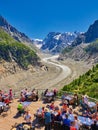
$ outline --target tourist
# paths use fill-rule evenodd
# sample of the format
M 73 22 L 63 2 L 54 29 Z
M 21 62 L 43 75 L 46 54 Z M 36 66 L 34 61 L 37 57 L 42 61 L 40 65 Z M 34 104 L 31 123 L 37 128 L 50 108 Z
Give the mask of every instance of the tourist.
M 88 96 L 86 94 L 83 99 L 84 103 L 88 105 Z
M 24 119 L 26 122 L 26 123 L 31 125 L 32 121 L 31 123 L 31 115 L 28 110 L 27 112 L 26 110 L 26 115 L 25 113 Z
M 43 95 L 46 96 L 46 95 L 48 91 L 48 89 L 46 89 Z
M 51 114 L 47 108 L 45 108 L 45 112 L 44 116 L 45 120 L 45 130 L 51 130 Z
M 50 109 L 54 110 L 55 106 L 53 100 L 52 103 L 50 105 Z
M 78 130 L 75 126 L 75 122 L 73 122 L 75 121 L 71 122 L 70 130 Z
M 17 109 L 20 114 L 24 114 L 24 107 L 22 103 L 20 102 L 18 105 Z
M 12 100 L 13 99 L 13 95 L 11 87 L 9 90 L 9 100 Z
M 79 120 L 78 120 L 77 116 L 74 116 L 75 123 L 74 121 L 75 125 L 74 123 L 76 129 L 79 130 L 80 129 L 80 125 L 81 125 Z
M 57 91 L 56 87 L 53 91 L 54 92 L 54 96 L 56 96 L 58 91 Z
M 20 101 L 24 102 L 26 100 L 25 96 L 22 91 L 21 92 L 20 97 L 21 95 Z
M 64 112 L 65 110 L 67 113 L 68 107 L 66 103 L 64 103 L 62 107 Z
M 91 126 L 91 130 L 98 130 L 98 126 L 96 121 L 94 121 L 94 122 Z
M 65 118 L 63 120 L 63 125 L 65 130 L 67 126 L 68 130 L 69 129 L 71 124 L 71 120 L 68 119 L 68 115 L 66 114 L 65 113 Z

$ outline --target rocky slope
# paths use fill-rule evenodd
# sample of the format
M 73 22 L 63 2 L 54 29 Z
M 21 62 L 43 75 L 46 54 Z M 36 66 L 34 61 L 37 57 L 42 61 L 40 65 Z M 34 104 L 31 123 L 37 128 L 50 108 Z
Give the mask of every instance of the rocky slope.
M 33 50 L 29 47 L 20 42 L 18 42 L 11 37 L 3 28 L 0 28 L 0 78 L 6 76 L 10 74 L 15 74 L 15 73 L 20 71 L 23 70 L 31 69 L 33 70 L 35 66 L 40 66 L 40 60 L 38 56 L 37 55 L 34 50 Z

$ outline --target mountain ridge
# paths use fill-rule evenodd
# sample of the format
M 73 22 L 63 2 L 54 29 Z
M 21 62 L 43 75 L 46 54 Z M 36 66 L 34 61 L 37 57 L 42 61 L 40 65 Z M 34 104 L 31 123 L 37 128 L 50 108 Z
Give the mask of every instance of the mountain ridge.
M 2 28 L 11 36 L 16 40 L 20 42 L 21 42 L 25 43 L 23 42 L 32 43 L 32 41 L 28 36 L 23 33 L 22 33 L 19 31 L 17 29 L 7 22 L 7 21 L 1 14 L 0 17 L 0 27 Z

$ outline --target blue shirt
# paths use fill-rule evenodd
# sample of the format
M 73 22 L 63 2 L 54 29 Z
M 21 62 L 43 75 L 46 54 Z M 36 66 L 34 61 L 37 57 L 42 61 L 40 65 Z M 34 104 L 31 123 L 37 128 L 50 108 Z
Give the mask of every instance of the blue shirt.
M 68 119 L 64 119 L 63 122 L 64 125 L 70 126 L 71 125 L 71 121 Z
M 45 119 L 45 124 L 47 124 L 51 122 L 51 113 L 49 112 L 45 112 L 45 117 L 44 115 Z

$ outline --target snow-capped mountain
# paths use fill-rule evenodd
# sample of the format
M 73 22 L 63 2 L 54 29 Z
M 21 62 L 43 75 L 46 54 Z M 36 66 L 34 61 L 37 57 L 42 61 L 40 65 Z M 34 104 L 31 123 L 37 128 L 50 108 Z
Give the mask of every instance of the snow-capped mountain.
M 62 33 L 56 32 L 50 32 L 43 41 L 41 49 L 45 51 L 52 52 L 52 53 L 56 53 L 60 52 L 67 46 L 72 44 L 72 43 L 75 39 L 80 33 L 74 32 L 73 33 L 69 32 Z
M 32 41 L 35 46 L 40 49 L 42 47 L 43 41 L 42 39 L 33 39 Z

